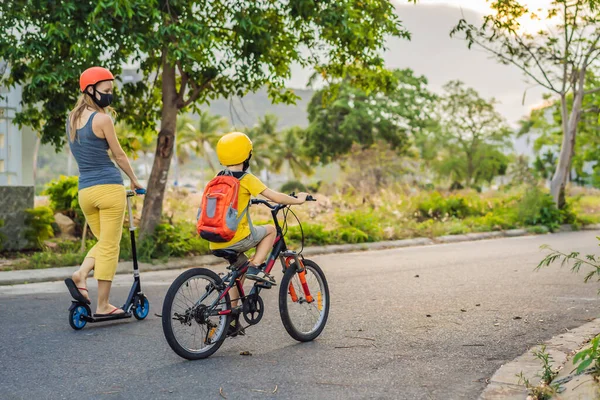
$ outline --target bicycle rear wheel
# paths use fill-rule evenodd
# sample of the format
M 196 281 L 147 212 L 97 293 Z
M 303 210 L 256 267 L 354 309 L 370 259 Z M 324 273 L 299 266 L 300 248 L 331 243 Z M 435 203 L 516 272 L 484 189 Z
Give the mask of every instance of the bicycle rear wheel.
M 163 304 L 162 317 L 163 332 L 169 345 L 179 356 L 191 360 L 207 358 L 219 349 L 225 339 L 230 320 L 230 315 L 209 315 L 210 305 L 221 296 L 222 291 L 216 288 L 221 284 L 221 279 L 215 272 L 202 268 L 194 268 L 183 273 L 173 282 L 167 293 Z M 230 297 L 228 293 L 221 299 L 216 308 L 221 311 L 231 309 Z
M 279 305 L 281 320 L 286 330 L 291 337 L 302 342 L 311 341 L 320 335 L 326 324 L 329 312 L 330 302 L 328 285 L 324 273 L 317 264 L 309 260 L 303 260 L 304 271 L 298 272 L 295 261 L 288 267 L 281 282 L 279 297 Z M 304 274 L 306 285 L 310 296 L 307 296 L 301 274 Z

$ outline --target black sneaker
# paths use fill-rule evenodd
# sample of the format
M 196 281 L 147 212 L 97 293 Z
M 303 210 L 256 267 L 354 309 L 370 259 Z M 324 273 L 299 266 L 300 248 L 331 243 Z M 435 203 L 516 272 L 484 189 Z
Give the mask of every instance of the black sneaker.
M 260 265 L 259 267 L 252 265 L 249 267 L 246 273 L 246 277 L 251 280 L 268 283 L 274 286 L 277 285 L 274 277 L 268 274 L 264 270 L 265 264 Z
M 239 317 L 238 317 L 234 319 L 233 319 L 230 324 L 228 328 L 227 337 L 234 337 L 239 336 L 237 335 L 244 336 L 245 335 L 245 331 L 243 327 L 241 325 L 239 321 Z

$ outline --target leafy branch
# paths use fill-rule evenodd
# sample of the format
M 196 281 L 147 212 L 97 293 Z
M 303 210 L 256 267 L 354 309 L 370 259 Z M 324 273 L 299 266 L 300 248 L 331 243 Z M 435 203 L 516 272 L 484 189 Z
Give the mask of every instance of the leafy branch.
M 538 270 L 544 267 L 547 267 L 556 262 L 561 262 L 561 267 L 571 265 L 571 271 L 575 273 L 579 272 L 582 266 L 586 265 L 593 269 L 585 275 L 584 282 L 586 283 L 595 276 L 598 276 L 597 281 L 600 281 L 600 256 L 590 255 L 586 255 L 585 257 L 581 257 L 579 252 L 574 252 L 566 253 L 553 249 L 547 245 L 543 245 L 540 249 L 547 249 L 551 252 L 540 262 L 536 268 Z

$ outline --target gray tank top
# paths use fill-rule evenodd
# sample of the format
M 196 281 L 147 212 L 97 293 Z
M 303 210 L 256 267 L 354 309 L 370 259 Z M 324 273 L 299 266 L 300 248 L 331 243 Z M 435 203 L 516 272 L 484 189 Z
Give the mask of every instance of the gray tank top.
M 98 185 L 107 184 L 123 184 L 123 180 L 120 171 L 111 160 L 108 154 L 109 146 L 107 140 L 97 137 L 92 130 L 92 121 L 97 112 L 93 112 L 84 126 L 77 130 L 74 142 L 70 141 L 69 123 L 67 118 L 66 132 L 71 151 L 78 165 L 79 171 L 79 190 Z

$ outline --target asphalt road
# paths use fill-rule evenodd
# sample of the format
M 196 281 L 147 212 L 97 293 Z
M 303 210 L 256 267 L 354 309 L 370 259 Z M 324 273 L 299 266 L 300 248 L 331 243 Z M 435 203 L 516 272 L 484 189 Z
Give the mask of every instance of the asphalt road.
M 596 316 L 598 307 L 597 284 L 583 284 L 583 277 L 557 265 L 537 272 L 533 270 L 543 255 L 538 246 L 545 243 L 560 249 L 596 253 L 598 232 L 579 232 L 550 235 L 315 257 L 327 274 L 332 300 L 329 322 L 320 339 L 302 345 L 289 337 L 282 326 L 277 307 L 277 291 L 263 291 L 267 313 L 260 324 L 248 330 L 246 337 L 229 339 L 210 359 L 192 362 L 181 359 L 167 346 L 158 316 L 166 289 L 181 271 L 142 273 L 142 285 L 151 302 L 151 312 L 146 321 L 127 320 L 113 323 L 89 324 L 81 331 L 73 331 L 68 324 L 69 296 L 62 282 L 0 287 L 0 399 L 223 399 L 397 399 L 475 399 L 485 387 L 485 382 L 502 364 L 525 352 L 528 348 Z M 118 305 L 127 294 L 130 276 L 118 276 L 113 293 L 113 303 Z M 97 296 L 94 281 L 90 278 L 91 296 Z M 253 356 L 239 355 L 247 349 Z

